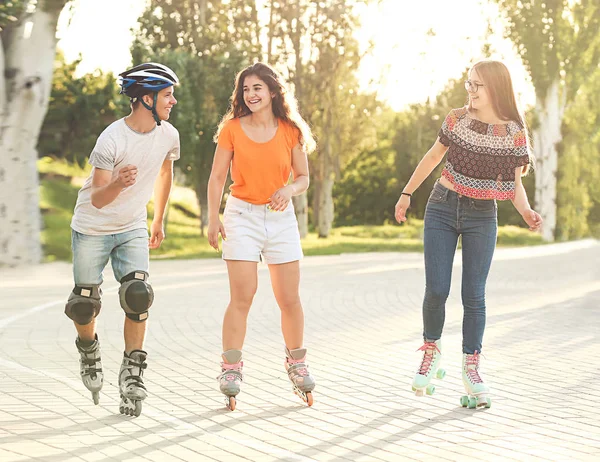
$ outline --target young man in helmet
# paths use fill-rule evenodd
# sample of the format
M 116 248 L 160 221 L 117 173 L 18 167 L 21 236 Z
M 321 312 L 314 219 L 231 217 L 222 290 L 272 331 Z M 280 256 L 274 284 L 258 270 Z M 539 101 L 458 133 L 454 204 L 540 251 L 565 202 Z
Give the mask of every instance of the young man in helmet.
M 125 312 L 124 336 L 125 342 L 124 355 L 119 375 L 119 388 L 121 396 L 120 413 L 139 416 L 146 391 L 143 381 L 147 353 L 143 349 L 148 313 L 154 297 L 149 281 L 149 249 L 157 249 L 164 239 L 163 220 L 173 178 L 173 162 L 180 157 L 179 133 L 167 120 L 175 103 L 174 86 L 179 83 L 176 74 L 165 65 L 146 62 L 120 74 L 121 93 L 130 97 L 132 110 L 129 115 L 112 123 L 100 134 L 89 160 L 94 169 L 79 192 L 71 224 L 72 232 L 73 268 L 75 286 L 65 307 L 65 314 L 74 321 L 77 332 L 76 346 L 80 354 L 80 371 L 83 382 L 92 393 L 94 403 L 98 404 L 103 378 L 100 349 L 95 320 L 101 308 L 101 295 L 102 273 L 109 259 L 116 279 L 120 284 L 118 292 L 120 304 Z M 154 216 L 148 237 L 146 206 L 154 192 Z

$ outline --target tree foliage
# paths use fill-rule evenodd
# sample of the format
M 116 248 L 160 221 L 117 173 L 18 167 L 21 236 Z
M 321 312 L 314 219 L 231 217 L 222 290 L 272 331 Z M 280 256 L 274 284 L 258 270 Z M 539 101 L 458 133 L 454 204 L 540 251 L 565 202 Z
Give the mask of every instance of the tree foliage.
M 76 78 L 75 73 L 80 60 L 67 64 L 62 53 L 57 53 L 48 111 L 43 124 L 38 142 L 38 151 L 40 156 L 49 155 L 65 159 L 83 166 L 92 150 L 98 136 L 110 123 L 126 114 L 129 109 L 128 99 L 120 94 L 114 77 L 111 72 L 106 74 L 98 71 Z
M 212 138 L 221 117 L 227 109 L 236 73 L 249 64 L 259 55 L 257 13 L 253 2 L 241 0 L 193 0 L 154 0 L 139 19 L 140 26 L 131 49 L 134 63 L 157 61 L 169 66 L 178 74 L 181 84 L 174 92 L 179 104 L 173 110 L 172 121 L 181 134 L 182 156 L 179 165 L 185 174 L 188 184 L 196 191 L 201 211 L 201 230 L 207 225 L 207 186 L 215 147 Z

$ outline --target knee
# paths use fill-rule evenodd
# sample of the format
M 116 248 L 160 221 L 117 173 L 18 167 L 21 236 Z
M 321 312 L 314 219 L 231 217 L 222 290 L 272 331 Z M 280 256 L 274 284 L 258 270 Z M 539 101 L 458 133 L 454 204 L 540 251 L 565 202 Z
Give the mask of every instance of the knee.
M 299 295 L 297 294 L 295 295 L 288 295 L 277 297 L 278 304 L 282 312 L 294 312 L 301 308 L 301 304 Z
M 248 312 L 252 304 L 257 288 L 255 287 L 251 287 L 241 290 L 232 291 L 230 305 L 232 308 L 242 312 Z
M 427 286 L 425 292 L 425 306 L 437 307 L 443 305 L 444 305 L 449 295 L 449 288 L 441 287 L 431 287 Z
M 462 291 L 462 297 L 463 307 L 468 311 L 485 311 L 485 288 L 477 288 L 479 289 L 465 290 Z
M 135 322 L 144 322 L 148 317 L 148 310 L 152 305 L 154 298 L 154 293 L 152 287 L 147 281 L 149 275 L 144 271 L 134 271 L 123 277 L 120 282 L 119 297 L 120 303 L 127 317 Z
M 65 307 L 65 314 L 76 323 L 80 325 L 88 325 L 99 314 L 101 307 L 101 298 L 102 292 L 99 285 L 92 285 L 86 286 L 80 285 L 76 285 L 71 294 Z
M 464 311 L 467 313 L 485 313 L 486 308 L 485 297 L 484 295 L 474 296 L 467 296 L 463 295 L 462 300 Z

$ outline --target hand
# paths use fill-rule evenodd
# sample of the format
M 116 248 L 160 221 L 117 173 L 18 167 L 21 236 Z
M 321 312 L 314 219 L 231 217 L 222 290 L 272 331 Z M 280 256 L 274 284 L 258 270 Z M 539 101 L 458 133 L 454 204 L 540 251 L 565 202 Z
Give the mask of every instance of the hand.
M 153 221 L 150 228 L 151 234 L 149 241 L 149 249 L 158 249 L 162 243 L 165 238 L 165 235 L 162 221 L 158 222 Z
M 543 220 L 541 216 L 536 212 L 530 208 L 522 212 L 522 217 L 529 227 L 529 231 L 538 231 L 541 227 Z
M 399 199 L 395 207 L 395 217 L 398 223 L 406 222 L 407 218 L 406 217 L 406 213 L 409 207 L 410 207 L 411 197 L 406 195 L 402 194 Z
M 226 236 L 224 226 L 220 219 L 215 221 L 210 221 L 208 227 L 208 241 L 211 247 L 212 247 L 219 252 L 219 242 L 218 238 L 219 232 L 224 240 L 226 240 Z
M 129 164 L 119 170 L 117 177 L 113 181 L 117 184 L 123 188 L 125 188 L 135 184 L 137 175 L 137 167 L 133 165 Z
M 292 185 L 288 185 L 278 190 L 270 197 L 270 201 L 269 206 L 274 211 L 284 211 L 287 207 L 293 195 L 294 190 Z

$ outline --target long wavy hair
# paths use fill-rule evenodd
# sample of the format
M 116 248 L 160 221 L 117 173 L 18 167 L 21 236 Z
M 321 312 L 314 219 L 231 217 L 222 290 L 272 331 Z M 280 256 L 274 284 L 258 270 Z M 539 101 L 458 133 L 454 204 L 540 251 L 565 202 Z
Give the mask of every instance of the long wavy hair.
M 230 106 L 227 112 L 220 121 L 214 140 L 216 142 L 224 125 L 230 120 L 252 114 L 245 102 L 243 89 L 244 81 L 248 76 L 255 76 L 264 81 L 271 93 L 275 95 L 272 100 L 272 109 L 275 117 L 288 123 L 297 128 L 300 132 L 300 143 L 303 149 L 306 153 L 310 153 L 317 147 L 311 130 L 309 126 L 299 113 L 297 106 L 297 102 L 294 96 L 288 92 L 280 77 L 276 71 L 266 64 L 258 62 L 238 72 L 235 82 L 235 86 L 230 101 Z
M 530 140 L 527 126 L 521 112 L 517 106 L 515 94 L 509 70 L 504 63 L 494 60 L 482 60 L 472 66 L 471 71 L 476 70 L 483 81 L 491 102 L 495 115 L 502 120 L 516 122 L 523 130 L 527 139 L 527 145 L 530 146 Z M 531 163 L 523 168 L 523 175 L 527 174 L 533 161 L 533 155 L 529 148 Z M 476 112 L 470 102 L 468 107 L 469 111 Z

